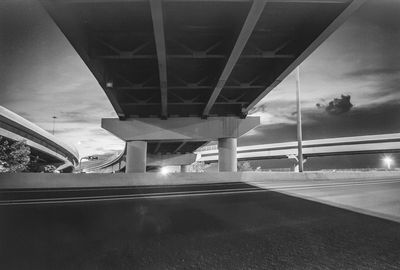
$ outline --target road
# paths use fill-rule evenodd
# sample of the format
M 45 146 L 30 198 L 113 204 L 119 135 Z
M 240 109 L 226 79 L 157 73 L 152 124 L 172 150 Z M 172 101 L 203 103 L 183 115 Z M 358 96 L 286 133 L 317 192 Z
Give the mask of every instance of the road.
M 400 178 L 382 178 L 384 179 L 364 180 L 364 179 L 317 181 L 303 181 L 299 182 L 293 181 L 286 181 L 282 182 L 272 181 L 252 181 L 247 183 L 262 188 L 277 191 L 286 194 L 342 208 L 395 221 L 400 223 Z
M 216 184 L 173 187 L 90 189 L 48 190 L 44 192 L 22 191 L 18 192 L 2 191 L 0 195 L 0 269 L 400 269 L 400 223 L 370 215 L 355 212 L 356 206 L 348 204 L 349 198 L 373 197 L 376 206 L 393 202 L 394 195 L 400 194 L 400 179 L 378 180 L 368 182 L 356 181 L 348 182 L 314 181 L 309 183 L 271 182 Z M 349 210 L 319 202 L 325 202 L 329 200 L 344 203 Z M 363 202 L 354 198 L 352 202 Z M 395 198 L 393 209 L 397 209 Z

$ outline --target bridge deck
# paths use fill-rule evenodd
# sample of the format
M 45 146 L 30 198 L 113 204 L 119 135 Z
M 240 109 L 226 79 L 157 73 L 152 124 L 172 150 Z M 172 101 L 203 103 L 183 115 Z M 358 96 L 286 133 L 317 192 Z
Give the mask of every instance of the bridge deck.
M 41 0 L 55 21 L 92 71 L 110 99 L 120 117 L 173 117 L 226 115 L 243 116 L 313 50 L 346 18 L 348 13 L 358 7 L 360 1 L 344 0 L 305 0 L 205 1 L 152 0 L 148 1 L 66 0 L 57 1 Z
M 232 116 L 245 117 L 251 109 L 309 55 L 362 4 L 364 0 L 217 0 L 125 0 L 121 1 L 103 0 L 41 0 L 44 6 L 92 72 L 110 100 L 120 119 L 144 117 L 185 117 Z M 149 145 L 149 153 L 160 153 L 192 152 L 206 142 L 187 142 L 180 148 L 180 143 L 165 142 L 161 145 L 156 143 Z

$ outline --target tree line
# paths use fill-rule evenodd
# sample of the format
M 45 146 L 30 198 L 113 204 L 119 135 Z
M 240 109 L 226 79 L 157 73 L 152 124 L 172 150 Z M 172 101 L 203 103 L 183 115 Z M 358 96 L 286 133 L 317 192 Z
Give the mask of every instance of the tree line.
M 31 148 L 27 145 L 25 140 L 15 141 L 11 141 L 7 139 L 0 136 L 0 173 L 32 172 L 54 172 L 56 168 L 53 164 L 44 164 L 40 161 L 39 156 L 32 155 Z

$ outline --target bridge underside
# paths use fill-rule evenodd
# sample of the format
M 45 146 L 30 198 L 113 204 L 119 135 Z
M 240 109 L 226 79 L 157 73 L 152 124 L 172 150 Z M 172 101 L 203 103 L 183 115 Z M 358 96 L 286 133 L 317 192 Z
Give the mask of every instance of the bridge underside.
M 355 11 L 366 0 L 173 0 L 41 0 L 44 6 L 92 72 L 105 92 L 121 120 L 143 118 L 159 118 L 164 119 L 194 117 L 205 119 L 209 117 L 232 117 L 245 118 L 252 108 L 308 56 Z M 150 141 L 147 147 L 147 153 L 170 153 L 191 152 L 208 141 L 204 140 Z
M 302 54 L 311 46 L 315 47 L 316 40 L 327 28 L 354 1 L 348 0 L 281 0 L 229 1 L 179 0 L 151 1 L 126 0 L 122 1 L 102 0 L 62 0 L 56 1 L 42 0 L 51 15 L 92 71 L 110 99 L 119 116 L 124 118 L 137 117 L 243 116 L 264 96 L 292 70 L 302 59 Z

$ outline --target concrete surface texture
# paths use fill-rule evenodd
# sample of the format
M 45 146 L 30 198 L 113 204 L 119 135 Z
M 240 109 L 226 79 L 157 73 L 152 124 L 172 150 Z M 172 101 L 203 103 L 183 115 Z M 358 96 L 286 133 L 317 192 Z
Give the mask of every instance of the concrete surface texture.
M 0 206 L 0 269 L 197 269 L 400 269 L 400 224 L 395 222 L 331 206 L 243 183 L 212 183 L 203 185 L 161 186 L 149 186 L 81 191 L 79 196 L 90 196 L 90 194 L 133 193 L 140 195 L 136 200 L 100 201 L 71 203 Z M 359 189 L 349 188 L 348 196 L 357 196 Z M 167 194 L 163 196 L 152 197 L 151 194 Z M 205 193 L 200 196 L 192 194 L 200 192 Z M 179 192 L 180 196 L 170 195 Z M 36 196 L 45 196 L 36 192 Z M 332 181 L 321 181 L 328 184 Z
M 222 138 L 218 139 L 218 168 L 220 172 L 228 171 L 231 172 L 236 172 L 237 170 L 237 139 L 235 138 Z
M 74 187 L 96 187 L 119 186 L 167 185 L 192 184 L 218 183 L 255 181 L 259 180 L 264 181 L 271 181 L 278 184 L 282 181 L 287 181 L 291 180 L 296 182 L 309 180 L 312 181 L 317 181 L 360 179 L 393 178 L 400 178 L 400 172 L 394 171 L 377 171 L 375 172 L 307 172 L 303 173 L 283 172 L 232 172 L 188 173 L 174 173 L 166 175 L 158 173 L 142 173 L 120 174 L 37 174 L 33 173 L 13 174 L 0 174 L 0 189 L 31 188 L 51 188 Z
M 186 117 L 184 118 L 171 118 L 167 120 L 163 120 L 156 118 L 132 119 L 121 121 L 119 119 L 107 118 L 102 119 L 102 127 L 123 140 L 128 141 L 136 140 L 148 141 L 188 140 L 205 140 L 209 141 L 230 137 L 237 138 L 256 127 L 260 124 L 260 117 L 248 117 L 245 119 L 240 119 L 233 117 L 210 117 L 207 119 L 203 119 L 192 117 Z
M 400 222 L 400 177 L 395 178 L 356 179 L 321 181 L 314 180 L 297 182 L 293 181 L 289 181 L 278 183 L 271 183 L 271 181 L 247 181 L 246 183 L 265 189 L 271 190 L 285 194 L 325 204 L 346 209 L 352 211 Z

